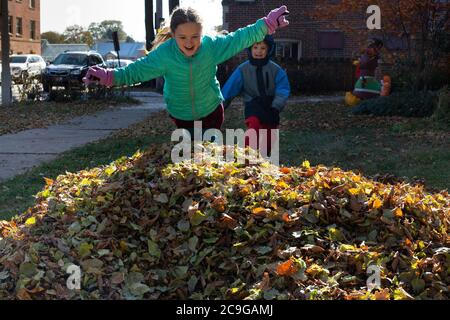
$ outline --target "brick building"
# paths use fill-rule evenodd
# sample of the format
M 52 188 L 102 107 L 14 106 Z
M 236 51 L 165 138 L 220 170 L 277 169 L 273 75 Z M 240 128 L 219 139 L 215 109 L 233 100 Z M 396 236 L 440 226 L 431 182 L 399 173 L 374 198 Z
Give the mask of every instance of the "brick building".
M 287 6 L 290 12 L 290 23 L 289 27 L 278 31 L 275 36 L 278 45 L 277 56 L 299 59 L 304 58 L 320 58 L 324 57 L 345 58 L 350 58 L 358 51 L 362 44 L 355 41 L 351 34 L 341 30 L 333 28 L 332 21 L 317 21 L 309 17 L 309 14 L 316 10 L 316 1 L 312 0 L 286 0 L 281 3 L 288 5 Z M 223 0 L 223 28 L 232 31 L 253 22 L 267 14 L 270 10 L 279 6 L 281 2 L 277 0 Z M 334 20 L 344 19 L 352 25 L 356 29 L 366 29 L 366 21 L 367 17 L 363 11 L 360 15 L 354 15 L 336 16 Z
M 12 54 L 41 54 L 40 27 L 40 0 L 9 0 L 9 15 L 8 20 L 9 24 L 10 48 Z
M 272 9 L 280 6 L 280 4 L 285 4 L 290 12 L 289 19 L 290 23 L 289 27 L 277 31 L 274 37 L 277 44 L 276 56 L 278 62 L 287 69 L 292 85 L 300 91 L 306 87 L 297 82 L 312 84 L 314 81 L 319 84 L 332 73 L 332 77 L 336 77 L 335 86 L 329 90 L 347 90 L 353 87 L 354 80 L 351 59 L 355 57 L 365 43 L 358 43 L 350 33 L 334 28 L 330 20 L 319 21 L 311 18 L 309 14 L 316 10 L 317 0 L 285 0 L 281 2 L 277 0 L 223 0 L 223 28 L 227 30 L 232 31 L 251 23 L 264 16 Z M 356 29 L 367 29 L 366 24 L 367 17 L 363 11 L 360 15 L 335 16 L 334 20 L 344 19 Z M 243 59 L 242 55 L 229 63 L 233 67 Z M 322 61 L 326 66 L 322 76 L 320 73 Z

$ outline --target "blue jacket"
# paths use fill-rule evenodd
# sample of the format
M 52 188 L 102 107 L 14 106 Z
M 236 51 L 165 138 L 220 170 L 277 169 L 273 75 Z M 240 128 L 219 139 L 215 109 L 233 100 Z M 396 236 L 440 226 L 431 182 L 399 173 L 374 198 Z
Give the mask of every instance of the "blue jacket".
M 225 100 L 225 107 L 229 106 L 233 98 L 242 93 L 245 106 L 245 117 L 255 116 L 259 118 L 262 123 L 275 124 L 279 124 L 279 114 L 285 106 L 290 93 L 290 86 L 286 72 L 277 64 L 269 60 L 264 66 L 257 66 L 248 61 L 237 67 L 222 89 L 222 93 Z M 261 92 L 261 88 L 258 85 L 257 72 L 257 68 L 262 68 L 262 73 L 265 92 Z

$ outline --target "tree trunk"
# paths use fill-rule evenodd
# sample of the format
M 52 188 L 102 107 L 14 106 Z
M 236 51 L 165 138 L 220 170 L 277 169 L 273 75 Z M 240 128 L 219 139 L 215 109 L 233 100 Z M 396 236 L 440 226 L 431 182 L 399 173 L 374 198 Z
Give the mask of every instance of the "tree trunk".
M 145 0 L 145 18 L 146 38 L 146 48 L 149 52 L 152 46 L 152 42 L 154 41 L 155 37 L 154 25 L 153 0 Z
M 179 7 L 179 0 L 169 0 L 169 13 L 171 14 L 175 7 L 176 8 L 178 5 Z
M 1 39 L 2 65 L 1 80 L 2 106 L 9 106 L 12 104 L 11 89 L 12 88 L 11 77 L 9 62 L 10 44 L 9 34 L 8 11 L 8 0 L 1 0 L 1 13 L 2 11 L 1 20 Z
M 155 22 L 155 29 L 158 30 L 160 29 L 161 24 L 161 20 L 163 16 L 163 7 L 162 0 L 156 0 L 156 5 Z

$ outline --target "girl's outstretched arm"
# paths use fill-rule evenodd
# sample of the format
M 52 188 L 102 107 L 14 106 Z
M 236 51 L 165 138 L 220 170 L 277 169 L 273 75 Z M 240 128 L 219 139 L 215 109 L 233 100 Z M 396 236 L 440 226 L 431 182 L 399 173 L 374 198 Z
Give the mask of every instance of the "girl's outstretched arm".
M 273 34 L 277 28 L 286 27 L 289 23 L 284 16 L 288 14 L 286 5 L 271 11 L 268 16 L 258 20 L 256 23 L 243 28 L 241 28 L 225 36 L 218 36 L 212 39 L 215 58 L 215 63 L 219 64 L 233 57 L 244 49 L 249 47 L 255 43 L 263 40 L 266 34 Z
M 152 79 L 157 78 L 165 74 L 164 60 L 160 49 L 163 47 L 159 47 L 159 48 L 155 50 L 150 52 L 146 57 L 141 58 L 125 67 L 113 70 L 113 84 L 118 86 L 123 85 L 131 85 L 136 83 L 148 81 Z
M 249 47 L 255 43 L 263 40 L 268 31 L 268 28 L 263 19 L 259 19 L 256 23 L 243 28 L 241 28 L 225 36 L 218 36 L 213 39 L 213 48 L 215 60 L 215 64 L 219 64 L 229 59 L 239 53 L 244 49 Z

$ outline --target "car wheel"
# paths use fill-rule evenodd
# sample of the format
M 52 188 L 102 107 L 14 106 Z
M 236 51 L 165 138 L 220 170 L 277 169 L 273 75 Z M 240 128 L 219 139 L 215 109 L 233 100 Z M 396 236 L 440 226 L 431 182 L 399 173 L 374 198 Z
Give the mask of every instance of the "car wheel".
M 43 84 L 43 91 L 49 93 L 51 89 L 51 85 L 49 83 L 45 82 Z
M 21 84 L 25 84 L 29 76 L 29 75 L 27 71 L 23 71 L 20 77 L 20 81 L 23 83 Z

